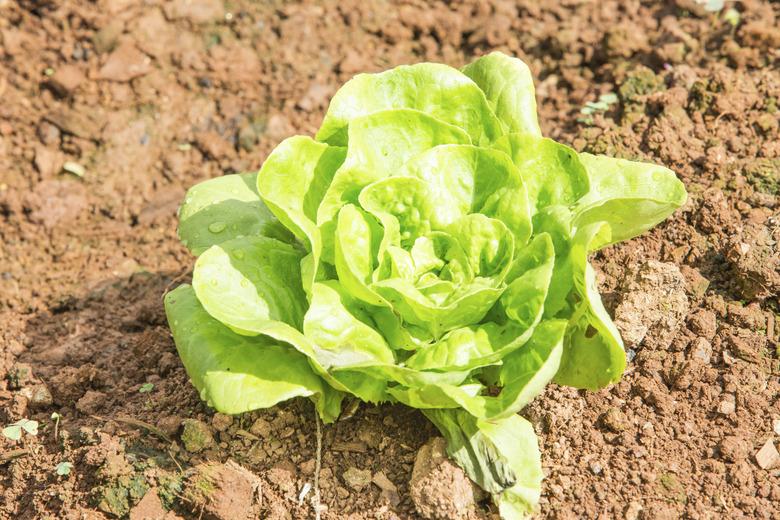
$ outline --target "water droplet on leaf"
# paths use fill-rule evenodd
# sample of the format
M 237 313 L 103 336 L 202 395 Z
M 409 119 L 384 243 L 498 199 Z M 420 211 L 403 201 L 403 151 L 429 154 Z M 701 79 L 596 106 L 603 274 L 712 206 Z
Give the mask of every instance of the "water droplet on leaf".
M 208 225 L 208 230 L 213 233 L 219 233 L 225 230 L 226 226 L 225 222 L 221 222 L 217 221 L 212 223 Z

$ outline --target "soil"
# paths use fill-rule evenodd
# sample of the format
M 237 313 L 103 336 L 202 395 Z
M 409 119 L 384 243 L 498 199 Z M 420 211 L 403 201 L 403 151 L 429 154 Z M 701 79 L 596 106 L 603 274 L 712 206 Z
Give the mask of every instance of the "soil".
M 0 425 L 26 418 L 39 421 L 39 432 L 15 442 L 0 436 L 0 518 L 311 518 L 316 446 L 314 408 L 304 399 L 237 417 L 216 415 L 200 401 L 177 358 L 162 310 L 162 293 L 188 277 L 193 260 L 175 237 L 177 204 L 191 184 L 225 173 L 257 169 L 273 146 L 289 134 L 314 132 L 336 87 L 357 72 L 426 60 L 460 65 L 493 48 L 524 58 L 536 76 L 541 125 L 547 135 L 582 150 L 662 163 L 674 169 L 686 183 L 691 201 L 671 219 L 646 235 L 595 255 L 605 302 L 630 340 L 629 367 L 621 382 L 601 392 L 583 392 L 552 386 L 525 411 L 540 435 L 546 477 L 539 518 L 780 518 L 780 470 L 768 462 L 780 437 L 780 362 L 777 351 L 780 280 L 780 4 L 757 0 L 727 1 L 724 11 L 708 14 L 697 1 L 433 1 L 347 0 L 310 2 L 190 0 L 0 0 Z M 324 518 L 419 519 L 409 491 L 417 451 L 437 433 L 418 412 L 400 406 L 360 407 L 350 417 L 324 429 L 321 488 Z M 621 98 L 606 111 L 583 118 L 579 108 L 611 91 Z M 486 518 L 496 513 L 484 499 L 469 513 Z M 442 503 L 435 490 L 414 489 L 431 504 Z M 442 462 L 435 471 L 456 471 Z

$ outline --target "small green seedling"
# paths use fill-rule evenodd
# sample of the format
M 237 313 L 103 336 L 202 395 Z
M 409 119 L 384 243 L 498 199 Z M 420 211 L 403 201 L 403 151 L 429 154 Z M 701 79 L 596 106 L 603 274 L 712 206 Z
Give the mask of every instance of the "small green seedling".
M 70 462 L 65 461 L 58 464 L 55 468 L 56 474 L 59 476 L 65 476 L 69 475 L 74 465 Z
M 582 122 L 588 124 L 592 124 L 593 120 L 591 116 L 596 113 L 600 112 L 604 112 L 608 110 L 610 106 L 618 102 L 618 96 L 614 93 L 610 92 L 600 96 L 598 101 L 594 102 L 587 102 L 585 106 L 579 112 L 584 115 L 577 119 L 578 122 Z
M 68 161 L 63 164 L 63 171 L 67 172 L 80 178 L 82 178 L 85 176 L 86 172 L 85 168 L 80 164 L 72 161 Z
M 58 437 L 58 428 L 61 417 L 60 413 L 54 412 L 51 415 L 51 420 L 55 421 L 54 422 L 54 435 L 55 441 Z
M 142 393 L 148 393 L 152 391 L 154 387 L 154 383 L 145 383 L 139 388 L 139 392 Z
M 734 29 L 741 22 L 741 17 L 740 12 L 733 8 L 729 8 L 724 12 L 722 16 L 723 20 L 730 24 Z
M 30 435 L 37 435 L 38 431 L 38 422 L 33 420 L 23 419 L 9 425 L 2 430 L 3 436 L 11 440 L 17 441 L 21 439 L 22 431 L 23 431 Z

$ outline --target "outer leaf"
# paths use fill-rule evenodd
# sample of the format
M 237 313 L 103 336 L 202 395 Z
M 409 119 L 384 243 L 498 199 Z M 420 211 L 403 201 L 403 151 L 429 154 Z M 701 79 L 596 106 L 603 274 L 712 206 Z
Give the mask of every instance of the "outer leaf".
M 520 416 L 514 415 L 501 420 L 487 421 L 477 419 L 460 410 L 423 410 L 424 414 L 436 425 L 448 442 L 447 452 L 478 485 L 493 495 L 503 517 L 518 518 L 533 511 L 537 505 L 541 494 L 541 483 L 543 476 L 537 440 L 532 425 Z
M 193 287 L 199 299 L 209 314 L 239 333 L 249 335 L 261 333 L 263 325 L 269 320 L 283 322 L 297 328 L 301 326 L 307 300 L 302 289 L 299 264 L 302 254 L 292 246 L 264 237 L 244 237 L 213 246 L 199 257 L 193 273 Z
M 346 149 L 319 143 L 308 137 L 296 136 L 285 140 L 276 147 L 265 161 L 257 177 L 257 189 L 263 200 L 278 219 L 301 240 L 305 242 L 312 255 L 310 276 L 304 279 L 306 286 L 310 287 L 319 265 L 322 243 L 319 230 L 316 225 L 316 213 L 334 174 L 345 159 Z
M 316 136 L 317 140 L 340 146 L 353 145 L 351 132 L 348 137 L 347 127 L 357 118 L 384 110 L 399 109 L 409 109 L 418 110 L 444 122 L 464 129 L 475 143 L 486 143 L 500 136 L 501 126 L 480 89 L 474 82 L 456 69 L 440 64 L 422 63 L 409 66 L 404 65 L 378 74 L 359 74 L 342 86 L 332 99 L 326 115 Z
M 342 394 L 332 389 L 314 374 L 305 356 L 264 336 L 250 337 L 239 335 L 210 316 L 200 304 L 191 285 L 182 285 L 165 296 L 165 309 L 179 354 L 194 385 L 208 404 L 223 413 L 236 414 L 261 408 L 266 408 L 296 396 L 310 396 L 314 399 L 321 417 L 327 422 L 333 422 L 339 414 Z
M 505 128 L 507 132 L 527 133 L 540 136 L 541 132 L 537 118 L 537 107 L 532 75 L 527 65 L 519 59 L 511 57 L 499 52 L 493 52 L 474 61 L 463 68 L 463 73 L 469 77 L 484 91 L 490 105 Z
M 183 243 L 194 255 L 199 255 L 211 246 L 242 236 L 268 236 L 284 242 L 291 242 L 293 237 L 268 209 L 259 197 L 256 186 L 257 173 L 246 173 L 222 176 L 202 182 L 189 189 L 179 210 L 179 223 L 178 234 Z
M 588 226 L 578 231 L 572 244 L 570 260 L 574 278 L 574 287 L 579 301 L 570 320 L 560 369 L 555 378 L 555 383 L 581 388 L 598 389 L 617 381 L 625 369 L 625 355 L 622 341 L 619 333 L 603 305 L 599 294 L 595 274 L 588 261 L 587 255 L 596 245 L 609 241 L 609 226 L 604 223 L 597 223 Z
M 514 233 L 516 248 L 525 245 L 531 233 L 530 210 L 525 187 L 518 171 L 507 157 L 498 151 L 467 145 L 442 145 L 433 148 L 413 158 L 405 164 L 399 174 L 417 177 L 426 182 L 431 199 L 429 203 L 432 207 L 431 223 L 432 229 L 444 229 L 468 213 L 478 213 L 501 220 Z
M 602 221 L 609 223 L 612 234 L 611 243 L 627 240 L 651 228 L 669 216 L 678 208 L 685 204 L 687 196 L 684 186 L 671 170 L 655 164 L 636 162 L 604 156 L 584 153 L 578 155 L 588 172 L 591 188 L 588 194 L 577 202 L 575 223 L 579 228 L 591 223 Z
M 528 134 L 510 134 L 500 138 L 495 147 L 509 154 L 520 173 L 526 186 L 530 203 L 538 211 L 548 206 L 557 205 L 569 206 L 588 192 L 589 180 L 585 167 L 581 164 L 576 151 L 569 147 L 556 142 L 550 139 Z
M 374 328 L 370 317 L 357 301 L 350 297 L 337 281 L 314 283 L 311 304 L 304 319 L 304 334 L 321 348 L 329 350 L 338 361 L 331 364 L 339 368 L 372 365 L 394 364 L 395 360 L 392 352 L 382 336 Z

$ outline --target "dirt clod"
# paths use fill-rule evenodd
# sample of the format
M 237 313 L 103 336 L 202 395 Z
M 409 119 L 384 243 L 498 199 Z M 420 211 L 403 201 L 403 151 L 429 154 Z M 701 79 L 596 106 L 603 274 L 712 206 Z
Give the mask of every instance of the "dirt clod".
M 342 475 L 344 482 L 351 488 L 358 492 L 360 492 L 370 484 L 372 480 L 372 473 L 368 470 L 361 470 L 354 467 L 349 467 Z
M 209 427 L 201 421 L 193 419 L 184 419 L 182 422 L 182 428 L 181 439 L 184 446 L 187 451 L 197 453 L 214 445 L 215 441 L 212 433 Z
M 215 463 L 207 463 L 198 465 L 190 471 L 185 483 L 184 496 L 194 514 L 199 514 L 202 510 L 203 518 L 209 520 L 246 520 L 257 517 L 261 501 L 261 482 L 258 477 L 233 461 L 229 461 L 225 464 Z
M 446 442 L 444 438 L 436 437 L 428 442 L 417 452 L 410 482 L 410 495 L 418 513 L 426 519 L 437 520 L 455 520 L 465 518 L 474 506 L 474 495 L 471 482 L 460 467 L 453 463 L 446 454 Z

